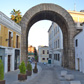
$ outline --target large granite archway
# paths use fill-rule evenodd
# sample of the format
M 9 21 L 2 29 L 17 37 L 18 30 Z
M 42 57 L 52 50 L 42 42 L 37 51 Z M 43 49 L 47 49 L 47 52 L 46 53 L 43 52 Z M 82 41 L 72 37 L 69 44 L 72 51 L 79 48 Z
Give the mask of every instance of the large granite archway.
M 21 33 L 22 31 L 21 38 L 21 61 L 25 61 L 25 63 L 27 63 L 28 53 L 27 49 L 28 47 L 28 34 L 31 27 L 34 23 L 40 20 L 50 20 L 55 22 L 60 26 L 63 33 L 63 49 L 64 47 L 63 51 L 63 55 L 62 62 L 63 66 L 68 68 L 73 69 L 75 68 L 75 57 L 74 50 L 75 52 L 74 47 L 74 37 L 76 29 L 75 26 L 74 22 L 70 14 L 63 8 L 55 4 L 40 4 L 38 5 L 33 7 L 26 12 L 23 17 L 20 24 L 21 26 Z

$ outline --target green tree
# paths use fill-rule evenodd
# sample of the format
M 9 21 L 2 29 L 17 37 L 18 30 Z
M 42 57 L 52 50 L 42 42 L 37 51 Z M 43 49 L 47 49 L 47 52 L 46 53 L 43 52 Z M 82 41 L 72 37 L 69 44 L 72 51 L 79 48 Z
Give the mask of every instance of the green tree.
M 34 56 L 38 56 L 36 48 L 34 46 Z
M 34 56 L 36 61 L 38 61 L 38 54 L 36 48 L 34 46 Z
M 22 17 L 20 10 L 17 10 L 17 12 L 14 8 L 13 11 L 11 11 L 10 15 L 11 13 L 11 19 L 17 23 L 19 23 L 21 21 Z
M 2 60 L 0 58 L 0 80 L 4 80 L 4 68 Z

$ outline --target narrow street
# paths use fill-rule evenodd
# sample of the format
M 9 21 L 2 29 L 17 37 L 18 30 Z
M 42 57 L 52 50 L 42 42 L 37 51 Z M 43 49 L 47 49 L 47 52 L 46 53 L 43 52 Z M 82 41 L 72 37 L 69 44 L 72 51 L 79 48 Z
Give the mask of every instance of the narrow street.
M 52 65 L 46 64 L 47 65 L 42 64 L 38 64 L 38 73 L 34 74 L 33 72 L 32 75 L 33 76 L 27 76 L 27 80 L 23 81 L 18 81 L 18 78 L 19 70 L 17 70 L 10 72 L 6 73 L 5 76 L 6 84 L 70 84 L 70 81 L 68 81 L 64 78 L 66 77 L 61 77 L 61 71 L 65 70 L 69 73 L 67 74 L 73 74 L 74 76 L 74 80 L 73 81 L 77 80 L 75 81 L 79 81 L 82 83 L 80 84 L 84 84 L 84 74 L 78 71 L 74 70 L 72 70 L 58 66 L 54 65 L 50 64 Z M 34 64 L 32 64 L 32 65 L 34 69 Z
M 56 72 L 53 67 L 52 67 L 45 65 L 41 64 L 42 69 L 41 73 L 38 73 L 40 74 L 28 83 L 29 84 L 60 84 L 60 83 L 57 76 Z

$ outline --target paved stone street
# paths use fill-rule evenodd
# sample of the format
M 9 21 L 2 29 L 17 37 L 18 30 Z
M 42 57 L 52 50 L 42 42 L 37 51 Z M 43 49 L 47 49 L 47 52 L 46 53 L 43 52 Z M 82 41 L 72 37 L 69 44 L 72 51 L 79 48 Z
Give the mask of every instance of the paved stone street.
M 52 66 L 49 66 L 41 64 L 42 68 L 42 70 L 40 74 L 36 77 L 34 78 L 36 79 L 34 79 L 27 84 L 60 84 L 60 82 L 57 76 L 57 73 L 56 72 Z
M 61 74 L 60 74 L 62 70 L 64 70 L 68 71 L 68 74 L 73 74 L 74 76 L 74 80 L 82 81 L 81 82 L 81 84 L 84 84 L 84 74 L 78 71 L 72 70 L 71 70 L 58 66 L 46 64 L 47 65 L 42 64 L 38 64 L 39 73 L 38 74 L 34 74 L 31 76 L 29 77 L 28 75 L 28 79 L 25 81 L 20 81 L 22 82 L 18 81 L 18 76 L 19 70 L 18 70 L 11 72 L 10 72 L 6 74 L 5 75 L 6 84 L 70 84 L 70 81 L 68 81 L 63 77 L 61 77 Z M 33 67 L 35 66 L 33 65 L 32 65 Z
M 27 76 L 27 80 L 23 82 L 22 80 L 22 82 L 18 81 L 18 78 L 19 70 L 12 71 L 5 74 L 5 76 L 6 84 L 28 84 L 28 82 L 36 77 L 42 70 L 43 69 L 39 66 L 37 66 L 38 68 L 38 73 L 36 74 L 32 73 L 32 76 Z M 32 68 L 34 68 L 34 64 L 32 64 Z

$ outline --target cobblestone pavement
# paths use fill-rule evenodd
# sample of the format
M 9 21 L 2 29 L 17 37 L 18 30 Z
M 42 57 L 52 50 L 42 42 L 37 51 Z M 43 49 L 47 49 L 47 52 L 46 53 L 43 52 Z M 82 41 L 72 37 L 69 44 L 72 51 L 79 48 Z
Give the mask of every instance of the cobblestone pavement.
M 80 84 L 84 84 L 84 74 L 81 72 L 74 70 L 70 70 L 59 66 L 46 64 L 47 65 L 42 64 L 38 64 L 39 66 L 38 67 L 39 73 L 38 74 L 34 74 L 31 76 L 29 77 L 28 75 L 28 79 L 25 81 L 18 81 L 18 77 L 17 79 L 19 71 L 20 70 L 18 70 L 11 72 L 10 72 L 6 74 L 5 75 L 6 84 L 70 84 L 70 81 L 68 81 L 63 77 L 61 77 L 61 74 L 60 74 L 62 70 L 66 70 L 68 73 L 69 74 L 73 74 L 74 76 L 74 80 L 80 81 L 82 83 Z M 34 65 L 33 66 L 34 68 Z

